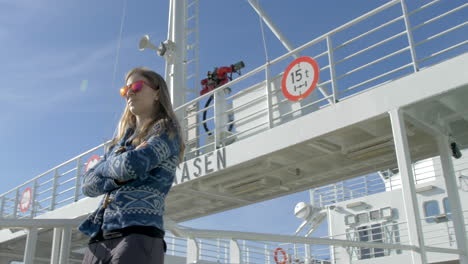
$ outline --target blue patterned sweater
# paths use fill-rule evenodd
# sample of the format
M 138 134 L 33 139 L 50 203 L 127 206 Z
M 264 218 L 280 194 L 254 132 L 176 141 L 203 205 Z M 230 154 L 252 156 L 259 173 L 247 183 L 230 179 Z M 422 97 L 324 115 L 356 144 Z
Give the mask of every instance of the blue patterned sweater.
M 153 128 L 146 139 L 147 145 L 136 150 L 130 143 L 134 128 L 128 128 L 124 136 L 116 145 L 106 152 L 104 158 L 92 168 L 85 173 L 82 186 L 82 191 L 85 196 L 94 197 L 104 194 L 109 193 L 110 202 L 105 209 L 103 206 L 105 197 L 101 200 L 99 207 L 85 219 L 78 229 L 82 232 L 90 236 L 96 235 L 100 229 L 107 231 L 132 226 L 153 226 L 163 230 L 163 219 L 165 198 L 172 185 L 179 159 L 179 139 L 177 134 L 172 140 L 166 131 L 162 131 L 161 125 L 157 123 Z M 122 153 L 115 153 L 123 145 L 127 150 Z M 114 180 L 123 181 L 131 180 L 122 185 L 118 185 Z

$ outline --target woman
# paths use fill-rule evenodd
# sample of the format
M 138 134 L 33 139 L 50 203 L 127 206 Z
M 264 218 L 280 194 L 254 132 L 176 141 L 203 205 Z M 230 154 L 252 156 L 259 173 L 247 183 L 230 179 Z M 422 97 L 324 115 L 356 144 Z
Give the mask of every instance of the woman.
M 160 75 L 144 67 L 139 67 L 128 72 L 125 79 L 126 85 L 119 91 L 126 100 L 126 106 L 118 126 L 117 137 L 113 139 L 106 151 L 104 159 L 85 173 L 82 188 L 83 194 L 90 197 L 106 194 L 97 210 L 93 213 L 79 226 L 79 230 L 91 237 L 83 263 L 157 263 L 163 264 L 165 248 L 163 222 L 164 204 L 166 196 L 173 183 L 176 168 L 183 155 L 184 145 L 177 119 L 171 105 L 168 89 L 165 81 Z

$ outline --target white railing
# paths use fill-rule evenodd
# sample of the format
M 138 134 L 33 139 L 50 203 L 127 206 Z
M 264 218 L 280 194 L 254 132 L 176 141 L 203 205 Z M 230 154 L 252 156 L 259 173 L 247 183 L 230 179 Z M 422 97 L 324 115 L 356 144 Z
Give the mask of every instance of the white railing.
M 187 247 L 187 242 L 185 238 L 183 238 L 177 237 L 171 234 L 168 234 L 165 236 L 165 240 L 167 244 L 167 252 L 165 252 L 169 255 L 182 257 L 186 257 Z
M 358 198 L 382 192 L 396 190 L 402 188 L 402 183 L 399 174 L 388 177 L 381 177 L 376 173 L 357 177 L 312 189 L 312 203 L 317 206 L 322 207 L 340 202 Z M 431 182 L 437 181 L 443 181 L 443 173 L 439 156 L 417 162 L 412 165 L 416 186 L 420 186 L 431 185 Z M 459 185 L 462 190 L 468 190 L 468 161 L 465 159 L 454 160 L 454 174 L 458 177 Z M 463 156 L 468 154 L 463 149 Z M 387 175 L 392 173 L 386 170 Z
M 222 239 L 196 239 L 199 246 L 199 250 L 198 255 L 200 260 L 204 260 L 213 263 L 229 263 L 230 251 L 230 244 L 228 240 Z
M 195 135 L 188 139 L 185 158 L 190 159 L 213 150 L 217 147 L 230 144 L 256 134 L 327 106 L 338 103 L 354 95 L 382 84 L 399 78 L 452 57 L 462 54 L 467 51 L 466 28 L 466 19 L 457 15 L 468 6 L 466 3 L 454 7 L 453 1 L 435 0 L 407 11 L 403 1 L 393 0 L 273 60 L 226 84 L 177 108 L 176 112 L 186 117 L 182 121 L 185 131 L 196 131 Z M 85 161 L 89 155 L 98 151 L 101 156 L 105 143 L 58 166 L 7 192 L 0 195 L 0 218 L 29 218 L 73 202 L 83 197 L 80 190 L 81 178 Z M 280 84 L 283 71 L 296 55 L 313 57 L 319 64 L 321 78 L 318 85 L 320 91 L 299 102 L 290 102 L 282 96 Z M 26 187 L 32 190 L 31 204 L 27 211 L 19 205 L 26 200 L 21 200 Z M 215 97 L 215 103 L 205 108 L 204 104 L 210 95 Z M 343 197 L 355 197 L 358 192 L 352 194 L 342 193 Z M 211 128 L 209 132 L 203 131 L 203 122 Z M 224 91 L 228 86 L 232 92 L 225 97 Z M 207 110 L 207 120 L 203 121 L 201 115 Z M 367 183 L 381 186 L 375 180 Z M 232 124 L 234 131 L 226 132 Z M 443 29 L 434 24 L 443 23 Z M 423 21 L 416 24 L 412 21 Z
M 325 264 L 338 263 L 352 263 L 356 260 L 381 257 L 400 254 L 405 251 L 420 251 L 417 247 L 409 245 L 408 227 L 406 222 L 383 222 L 378 230 L 374 227 L 357 227 L 346 233 L 324 238 L 309 237 L 216 230 L 202 230 L 170 225 L 171 232 L 165 237 L 168 247 L 167 255 L 186 258 L 188 264 L 203 261 L 213 263 L 275 263 L 275 256 L 280 261 L 286 258 L 293 263 Z M 70 250 L 76 251 L 85 247 L 84 241 L 72 242 L 72 231 L 76 232 L 76 226 L 82 220 L 76 219 L 0 219 L 0 225 L 4 228 L 24 228 L 26 232 L 26 245 L 23 260 L 25 264 L 33 263 L 35 258 L 34 251 L 38 238 L 38 230 L 42 228 L 54 229 L 51 252 L 52 263 L 65 263 L 70 256 Z M 439 246 L 433 245 L 426 245 L 426 251 L 450 254 L 460 254 L 460 251 L 445 245 Z M 80 262 L 75 259 L 71 262 Z M 17 257 L 11 260 L 18 260 Z
M 424 241 L 425 245 L 430 246 L 434 246 L 448 248 L 456 248 L 457 245 L 454 225 L 452 219 L 452 213 L 441 210 L 440 214 L 422 218 L 421 218 L 424 237 Z M 468 210 L 464 210 L 463 213 L 465 224 L 465 228 L 468 227 Z
M 189 136 L 190 147 L 187 151 L 187 159 L 209 152 L 216 148 L 230 144 L 284 123 L 324 107 L 337 103 L 366 90 L 402 77 L 446 59 L 466 52 L 467 37 L 460 37 L 461 32 L 466 32 L 466 21 L 457 16 L 468 4 L 464 3 L 455 6 L 448 1 L 436 0 L 408 11 L 404 1 L 396 0 L 387 3 L 350 22 L 295 49 L 204 95 L 184 104 L 176 109 L 180 116 L 185 116 L 183 123 L 184 127 L 197 131 L 196 135 Z M 313 57 L 319 64 L 320 72 L 319 91 L 300 102 L 290 102 L 282 96 L 280 81 L 285 68 L 296 55 Z M 204 107 L 209 96 L 215 97 L 215 103 Z M 206 121 L 201 118 L 204 111 L 208 111 Z M 231 93 L 225 96 L 225 90 L 229 87 Z M 210 128 L 206 132 L 203 127 L 204 123 Z M 227 131 L 232 125 L 234 130 Z M 444 23 L 442 30 L 439 24 Z
M 340 202 L 358 198 L 386 191 L 386 187 L 381 177 L 377 174 L 370 174 L 366 175 L 357 177 L 328 185 L 313 189 L 313 204 L 317 206 L 322 207 Z
M 81 192 L 82 176 L 85 168 L 87 159 L 94 154 L 103 155 L 105 146 L 110 142 L 106 142 L 67 161 L 56 167 L 51 169 L 5 193 L 0 196 L 0 218 L 31 218 L 79 200 L 84 197 Z M 31 190 L 30 194 L 26 190 Z

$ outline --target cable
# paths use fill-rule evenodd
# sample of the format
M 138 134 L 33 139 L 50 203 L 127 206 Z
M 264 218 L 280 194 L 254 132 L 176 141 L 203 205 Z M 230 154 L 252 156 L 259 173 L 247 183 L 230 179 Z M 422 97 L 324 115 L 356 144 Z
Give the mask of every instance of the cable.
M 258 15 L 259 19 L 260 26 L 262 35 L 264 49 L 266 61 L 269 62 L 269 58 L 267 48 L 265 35 L 263 25 L 263 21 L 260 15 Z M 259 0 L 257 0 L 257 5 L 259 5 Z
M 122 40 L 123 30 L 125 19 L 126 10 L 127 6 L 127 0 L 124 0 L 124 3 L 122 12 L 122 16 L 121 21 L 119 34 L 117 46 L 115 62 L 114 63 L 114 68 L 112 80 L 112 84 L 111 88 L 114 88 L 115 84 L 116 75 L 117 71 L 117 68 L 119 60 L 119 56 L 121 48 L 121 44 Z M 113 138 L 115 138 L 117 137 L 117 133 L 118 129 L 117 127 L 114 132 Z M 118 119 L 118 114 L 114 115 L 115 120 L 116 119 Z
M 110 87 L 114 87 L 117 70 L 118 63 L 121 46 L 123 30 L 125 18 L 127 4 L 127 0 L 124 0 L 124 4 L 122 14 L 121 22 L 118 40 L 116 55 L 116 58 L 114 64 L 114 69 L 112 81 L 112 86 Z

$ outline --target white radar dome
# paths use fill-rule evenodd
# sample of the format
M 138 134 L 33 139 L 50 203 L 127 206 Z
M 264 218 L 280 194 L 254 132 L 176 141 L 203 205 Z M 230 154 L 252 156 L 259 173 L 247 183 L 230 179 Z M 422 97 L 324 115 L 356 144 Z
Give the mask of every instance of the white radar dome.
M 294 212 L 295 216 L 301 219 L 306 219 L 310 216 L 311 212 L 311 208 L 310 205 L 304 202 L 299 202 L 295 207 Z

